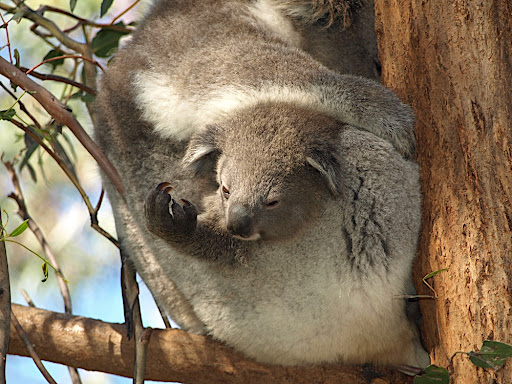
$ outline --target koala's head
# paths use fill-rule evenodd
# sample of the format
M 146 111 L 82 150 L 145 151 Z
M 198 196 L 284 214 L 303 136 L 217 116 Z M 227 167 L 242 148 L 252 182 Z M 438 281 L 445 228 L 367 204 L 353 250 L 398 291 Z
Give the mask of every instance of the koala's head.
M 217 125 L 208 127 L 194 136 L 190 143 L 183 163 L 198 175 L 214 172 L 218 185 L 218 201 L 222 206 L 226 228 L 233 236 L 245 240 L 279 240 L 289 238 L 300 232 L 311 218 L 319 215 L 325 200 L 339 195 L 341 180 L 337 142 L 343 124 L 327 116 L 289 104 L 267 103 L 244 109 Z

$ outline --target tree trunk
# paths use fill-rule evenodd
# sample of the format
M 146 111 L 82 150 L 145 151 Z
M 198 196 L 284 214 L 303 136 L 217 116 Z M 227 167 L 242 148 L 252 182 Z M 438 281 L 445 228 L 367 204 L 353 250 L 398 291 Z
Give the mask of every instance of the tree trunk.
M 486 338 L 512 344 L 512 66 L 512 1 L 440 0 L 376 0 L 376 24 L 384 84 L 396 91 L 403 101 L 412 105 L 416 113 L 417 159 L 420 165 L 423 194 L 423 226 L 420 238 L 415 280 L 419 295 L 432 293 L 420 280 L 428 273 L 445 268 L 450 269 L 433 277 L 432 284 L 438 297 L 434 300 L 422 300 L 421 305 L 423 316 L 423 336 L 434 363 L 446 367 L 455 352 L 477 350 Z M 465 355 L 456 355 L 451 383 L 512 383 L 512 358 L 498 371 L 484 370 L 473 365 Z

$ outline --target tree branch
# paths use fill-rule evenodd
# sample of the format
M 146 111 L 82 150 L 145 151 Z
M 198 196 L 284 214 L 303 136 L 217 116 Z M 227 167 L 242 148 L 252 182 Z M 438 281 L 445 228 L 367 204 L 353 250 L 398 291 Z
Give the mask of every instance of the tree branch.
M 230 384 L 322 383 L 327 384 L 412 384 L 412 378 L 388 368 L 373 369 L 367 366 L 322 365 L 307 367 L 285 367 L 265 365 L 250 360 L 226 346 L 207 337 L 188 333 L 177 329 L 166 330 L 154 329 L 148 345 L 148 357 L 146 369 L 146 380 L 171 381 L 199 384 L 221 383 Z M 106 372 L 127 377 L 132 376 L 134 351 L 133 342 L 127 338 L 125 326 L 77 316 L 72 316 L 13 304 L 13 310 L 42 359 L 85 369 Z M 26 356 L 27 353 L 23 344 L 13 331 L 8 353 Z
M 91 139 L 72 114 L 69 109 L 47 90 L 33 81 L 24 73 L 4 59 L 0 57 L 0 74 L 8 78 L 12 82 L 30 93 L 54 119 L 68 127 L 82 144 L 98 163 L 101 168 L 113 183 L 118 191 L 123 195 L 124 189 L 120 176 L 110 162 L 99 148 Z

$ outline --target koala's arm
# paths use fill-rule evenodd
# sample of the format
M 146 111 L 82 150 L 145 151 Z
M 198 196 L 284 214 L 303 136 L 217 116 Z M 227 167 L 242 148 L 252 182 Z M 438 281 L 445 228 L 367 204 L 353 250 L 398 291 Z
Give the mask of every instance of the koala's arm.
M 172 189 L 168 183 L 161 183 L 149 193 L 145 201 L 144 210 L 146 225 L 149 231 L 166 241 L 174 248 L 181 250 L 188 255 L 207 260 L 225 263 L 232 263 L 238 258 L 243 250 L 243 244 L 207 220 L 197 220 L 197 209 L 189 202 L 183 199 L 181 204 L 175 201 L 169 193 Z
M 328 103 L 330 109 L 336 111 L 337 117 L 345 123 L 369 132 L 387 141 L 405 158 L 411 158 L 416 147 L 414 132 L 414 114 L 411 107 L 401 102 L 399 98 L 391 91 L 378 82 L 360 77 L 348 75 L 338 75 L 334 84 L 325 78 L 326 85 L 323 89 L 325 99 L 324 103 Z

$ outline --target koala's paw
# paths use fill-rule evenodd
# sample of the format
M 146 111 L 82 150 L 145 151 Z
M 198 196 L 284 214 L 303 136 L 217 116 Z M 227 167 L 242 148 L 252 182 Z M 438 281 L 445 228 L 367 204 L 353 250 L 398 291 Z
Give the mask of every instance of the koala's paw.
M 167 240 L 177 240 L 177 238 L 189 235 L 193 233 L 196 227 L 197 221 L 197 211 L 194 205 L 188 201 L 183 199 L 179 203 L 174 200 L 171 195 L 172 188 L 169 183 L 165 182 L 160 184 L 147 195 L 144 206 L 146 225 L 149 231 Z

